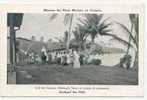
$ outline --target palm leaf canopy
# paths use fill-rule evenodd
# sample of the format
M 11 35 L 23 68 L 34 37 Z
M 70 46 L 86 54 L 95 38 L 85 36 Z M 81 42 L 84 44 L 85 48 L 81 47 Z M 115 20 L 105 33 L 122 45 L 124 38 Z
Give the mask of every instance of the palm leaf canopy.
M 85 19 L 84 20 L 80 20 L 79 18 L 79 20 L 84 26 L 86 30 L 86 33 L 89 33 L 91 36 L 91 38 L 93 41 L 96 36 L 98 32 L 97 29 L 97 28 L 100 23 L 101 20 L 103 16 L 103 14 L 98 14 L 100 15 L 94 14 L 85 14 Z
M 77 25 L 79 26 L 74 28 L 76 29 L 71 32 L 73 33 L 76 40 L 79 41 L 86 41 L 86 39 L 88 35 L 89 34 L 85 32 L 85 28 L 81 25 L 79 24 Z
M 133 41 L 136 46 L 138 47 L 138 44 L 136 40 L 133 36 L 129 29 L 124 25 L 118 22 L 114 22 L 117 24 L 120 26 L 121 26 L 122 29 L 126 31 L 127 32 L 123 32 L 127 34 L 128 34 Z
M 113 29 L 110 29 L 109 26 L 113 25 L 113 22 L 111 22 L 107 23 L 107 21 L 111 18 L 109 17 L 107 18 L 101 22 L 100 21 L 102 20 L 102 16 L 104 16 L 100 14 L 100 15 L 91 14 L 87 14 L 86 17 L 86 19 L 84 20 L 80 20 L 80 22 L 84 25 L 87 30 L 88 33 L 90 33 L 92 39 L 94 39 L 97 35 L 98 34 L 102 36 L 109 36 L 113 38 L 115 40 L 119 41 L 119 42 L 124 44 L 125 45 L 129 45 L 132 47 L 134 46 L 132 45 L 127 41 L 116 35 L 112 33 Z M 126 28 L 128 27 L 126 27 L 120 23 L 116 23 L 118 24 L 130 34 L 130 31 Z M 134 38 L 133 40 L 135 41 Z
M 119 36 L 112 33 L 113 29 L 111 29 L 108 27 L 112 25 L 115 23 L 109 22 L 111 23 L 106 23 L 106 21 L 110 18 L 108 18 L 102 22 L 98 27 L 98 33 L 102 36 L 109 36 L 113 38 L 113 40 L 120 41 L 118 42 L 128 46 L 129 44 L 132 48 L 134 46 L 127 41 L 123 39 Z M 131 34 L 131 33 L 128 29 L 127 27 L 126 27 L 122 24 L 118 22 L 114 22 L 116 23 L 122 27 L 122 28 L 128 32 L 127 34 Z M 112 39 L 111 38 L 111 40 L 112 40 Z

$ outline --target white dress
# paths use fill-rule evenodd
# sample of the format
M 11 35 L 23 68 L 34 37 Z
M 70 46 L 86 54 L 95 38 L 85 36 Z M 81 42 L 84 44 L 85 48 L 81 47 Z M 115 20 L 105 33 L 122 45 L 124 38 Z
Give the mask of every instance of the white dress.
M 71 59 L 69 54 L 65 55 L 67 56 L 67 64 L 70 64 L 71 63 Z
M 80 68 L 79 56 L 75 50 L 74 53 L 74 66 L 72 67 L 76 68 Z

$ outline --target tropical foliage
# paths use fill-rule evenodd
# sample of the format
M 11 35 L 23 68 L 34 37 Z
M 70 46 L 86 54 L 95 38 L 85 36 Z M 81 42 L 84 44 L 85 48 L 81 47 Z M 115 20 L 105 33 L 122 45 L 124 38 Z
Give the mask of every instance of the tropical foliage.
M 64 37 L 67 37 L 65 38 L 64 39 L 64 44 L 65 42 L 68 49 L 69 47 L 69 45 L 73 43 L 70 43 L 71 34 L 75 35 L 74 36 L 74 40 L 73 38 L 72 42 L 75 41 L 78 46 L 81 50 L 85 48 L 85 45 L 88 37 L 90 36 L 91 38 L 91 43 L 93 43 L 95 42 L 95 38 L 99 36 L 108 36 L 113 38 L 113 40 L 115 40 L 122 44 L 128 48 L 126 54 L 129 55 L 129 49 L 132 48 L 137 52 L 138 50 L 138 20 L 139 18 L 137 14 L 129 14 L 130 21 L 132 25 L 131 24 L 131 29 L 130 29 L 121 23 L 116 21 L 110 22 L 108 24 L 108 19 L 109 21 L 110 17 L 103 19 L 103 14 L 84 14 L 84 19 L 79 19 L 78 18 L 79 22 L 75 28 L 72 28 L 72 23 L 74 15 L 75 14 L 65 14 L 64 19 L 64 23 L 65 25 L 69 25 L 69 29 L 66 33 Z M 120 26 L 120 29 L 125 31 L 124 34 L 128 34 L 127 35 L 129 38 L 129 40 L 124 39 L 120 36 L 117 35 L 112 32 L 113 30 L 113 29 L 109 27 L 114 24 Z M 53 14 L 51 18 L 51 20 L 55 18 L 58 15 L 54 14 Z M 134 36 L 133 29 L 135 30 L 135 34 Z M 135 55 L 130 55 L 133 56 Z
M 74 34 L 74 39 L 73 39 L 76 43 L 80 49 L 84 49 L 85 47 L 86 40 L 89 34 L 87 33 L 84 27 L 79 24 L 78 23 L 78 27 L 74 28 L 76 29 L 71 32 Z
M 101 20 L 103 16 L 103 14 L 98 15 L 96 14 L 85 14 L 85 19 L 83 20 L 79 19 L 80 22 L 82 23 L 86 33 L 88 33 L 91 37 L 91 41 L 94 42 L 94 40 L 96 37 L 98 33 L 98 25 L 99 25 Z
M 130 44 L 129 46 L 128 44 L 127 52 L 122 61 L 125 63 L 128 62 L 127 65 L 127 67 L 129 62 L 129 68 L 132 68 L 134 65 L 137 59 L 138 47 L 138 36 L 139 30 L 138 32 L 139 25 L 138 20 L 139 22 L 139 18 L 138 14 L 129 14 L 129 16 L 131 24 L 131 30 L 130 30 L 122 24 L 120 23 L 116 23 L 121 26 L 122 29 L 126 30 L 126 33 L 129 34 L 129 44 Z M 133 49 L 133 51 L 129 49 L 132 49 L 130 48 L 131 46 L 130 45 L 132 45 Z M 126 57 L 129 57 L 127 60 Z M 133 54 L 131 53 L 134 52 Z M 133 30 L 134 28 L 134 32 Z

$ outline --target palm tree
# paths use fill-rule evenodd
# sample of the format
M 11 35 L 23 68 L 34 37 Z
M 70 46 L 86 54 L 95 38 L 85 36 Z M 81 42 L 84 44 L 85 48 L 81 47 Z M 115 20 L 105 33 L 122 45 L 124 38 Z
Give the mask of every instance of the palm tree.
M 139 35 L 138 37 L 139 33 L 139 14 L 130 14 L 130 19 L 132 24 L 134 25 L 136 35 L 135 33 L 135 39 L 137 42 L 137 48 L 136 52 L 134 56 L 134 58 L 135 56 L 134 61 L 132 61 L 132 66 L 134 66 L 136 61 L 137 61 L 138 47 L 138 43 Z
M 109 26 L 113 25 L 112 21 L 111 23 L 106 23 L 107 20 L 111 18 L 109 17 L 107 18 L 101 22 L 101 20 L 103 16 L 101 13 L 100 15 L 94 14 L 88 14 L 87 16 L 86 14 L 86 19 L 84 20 L 80 20 L 80 22 L 85 26 L 83 26 L 86 32 L 89 33 L 89 34 L 91 37 L 92 42 L 94 42 L 94 40 L 98 34 L 102 36 L 109 36 L 113 38 L 121 43 L 123 43 L 123 44 L 128 46 L 129 44 L 132 48 L 133 47 L 129 42 L 114 34 L 112 34 L 112 29 L 109 28 Z M 128 31 L 130 30 L 127 30 L 130 35 L 132 33 Z M 123 25 L 121 24 L 117 22 L 117 24 Z M 124 27 L 127 29 L 125 26 Z M 133 40 L 135 41 L 134 38 Z
M 77 23 L 77 27 L 75 28 L 76 29 L 71 32 L 74 34 L 74 39 L 73 39 L 76 43 L 78 46 L 80 50 L 84 50 L 85 46 L 84 48 L 86 40 L 88 36 L 88 33 L 86 33 L 85 29 L 82 25 L 78 24 Z
M 131 60 L 130 63 L 129 68 L 132 68 L 134 65 L 136 60 L 136 56 L 138 52 L 138 27 L 139 29 L 138 24 L 138 15 L 136 14 L 129 14 L 129 16 L 131 24 L 131 30 L 130 30 L 124 25 L 120 23 L 116 22 L 117 24 L 121 26 L 121 28 L 125 30 L 128 35 L 129 33 L 129 43 L 130 45 L 129 44 L 127 50 L 125 57 L 126 56 L 128 56 L 126 55 L 131 56 Z M 131 49 L 130 46 L 131 44 L 132 46 L 134 49 L 133 48 L 130 52 L 130 48 Z M 133 37 L 133 29 L 136 31 L 134 32 L 135 34 Z M 127 58 L 126 60 L 128 60 Z M 135 53 L 132 53 L 133 52 Z
M 69 24 L 69 28 L 68 33 L 67 37 L 68 35 L 66 45 L 66 49 L 69 49 L 70 40 L 71 36 L 72 23 L 74 16 L 74 14 L 65 14 L 64 17 L 64 24 L 67 25 Z M 51 20 L 55 19 L 58 15 L 59 14 L 52 14 L 50 18 L 50 20 Z
M 131 23 L 131 29 L 129 29 L 124 25 L 122 23 L 116 22 L 115 23 L 120 26 L 120 28 L 124 30 L 125 32 L 123 33 L 128 34 L 126 35 L 130 38 L 129 39 L 128 41 L 122 39 L 122 38 L 108 32 L 112 32 L 111 31 L 106 29 L 107 31 L 103 31 L 106 30 L 102 28 L 99 29 L 99 34 L 104 35 L 111 36 L 115 39 L 112 40 L 116 40 L 119 41 L 119 42 L 124 44 L 127 48 L 127 51 L 125 56 L 123 57 L 127 57 L 131 56 L 131 60 L 129 66 L 129 68 L 132 68 L 134 65 L 136 57 L 136 55 L 138 51 L 138 16 L 133 14 L 130 14 L 129 16 Z M 135 27 L 135 33 L 136 33 L 134 37 L 133 34 L 133 30 Z M 103 25 L 107 27 L 109 25 Z M 132 52 L 137 52 L 132 54 L 131 54 Z M 132 49 L 131 52 L 130 51 L 129 53 L 130 49 Z M 125 59 L 126 61 L 129 59 Z M 101 25 L 100 26 L 101 28 Z
M 135 31 L 135 35 L 134 39 L 136 43 L 135 43 L 138 49 L 138 37 L 139 29 L 138 31 L 139 27 L 139 15 L 137 14 L 129 14 L 130 19 L 132 26 L 133 28 L 134 26 Z
M 87 15 L 85 20 L 84 21 L 80 20 L 85 27 L 86 30 L 91 36 L 92 41 L 94 41 L 94 39 L 97 35 L 98 34 L 102 36 L 108 36 L 113 37 L 113 40 L 116 40 L 128 47 L 128 51 L 126 52 L 128 52 L 130 48 L 133 48 L 135 51 L 137 47 L 138 49 L 138 41 L 137 43 L 138 39 L 138 17 L 137 15 L 133 15 L 131 14 L 130 16 L 129 14 L 130 18 L 132 24 L 131 31 L 124 25 L 118 22 L 110 23 L 106 23 L 106 22 L 109 18 L 106 19 L 100 23 L 100 22 L 102 15 L 101 16 L 99 15 L 94 15 L 94 17 L 91 15 Z M 113 24 L 115 23 L 121 27 L 121 29 L 125 30 L 124 34 L 125 32 L 129 37 L 129 41 L 127 41 L 124 39 L 114 34 L 112 34 L 112 29 L 109 29 L 109 25 L 110 26 Z M 134 25 L 136 36 L 135 34 L 135 38 L 132 33 L 133 27 Z M 130 42 L 133 41 L 133 44 Z M 132 66 L 133 66 L 133 64 L 129 65 Z M 132 57 L 135 55 L 131 55 Z M 99 20 L 96 22 L 94 21 Z M 96 16 L 98 17 L 95 17 Z M 134 61 L 135 63 L 135 60 Z
M 131 34 L 133 31 L 133 26 L 134 26 L 131 20 L 132 19 L 131 16 L 133 15 L 129 14 L 130 19 L 131 23 L 131 32 L 130 30 Z M 128 55 L 130 47 L 131 46 L 129 45 L 128 46 L 127 50 L 126 55 Z M 131 35 L 130 33 L 129 40 L 129 44 L 130 44 L 131 44 L 131 39 L 132 33 Z
M 126 33 L 129 37 L 131 41 L 132 39 L 133 43 L 134 44 L 130 44 L 128 41 L 129 44 L 127 45 L 129 45 L 135 49 L 137 49 L 135 48 L 139 46 L 138 45 L 137 41 L 132 34 L 132 32 L 124 25 L 118 22 L 114 22 L 118 25 L 122 27 L 120 28 L 126 31 L 123 33 Z M 133 25 L 131 28 L 132 31 L 133 27 Z M 134 45 L 135 45 L 135 46 L 134 47 Z
M 85 32 L 90 34 L 91 38 L 91 42 L 94 43 L 94 40 L 98 33 L 97 29 L 97 25 L 99 25 L 101 20 L 103 16 L 103 14 L 98 14 L 100 15 L 94 14 L 85 14 L 85 18 L 87 18 L 83 20 L 79 19 L 79 21 L 83 24 L 85 28 Z

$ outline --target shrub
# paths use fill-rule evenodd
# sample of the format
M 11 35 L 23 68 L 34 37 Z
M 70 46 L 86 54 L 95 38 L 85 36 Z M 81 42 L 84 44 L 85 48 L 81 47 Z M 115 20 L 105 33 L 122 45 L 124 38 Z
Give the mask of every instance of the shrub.
M 100 65 L 101 64 L 101 60 L 99 59 L 94 59 L 90 62 L 95 65 Z

